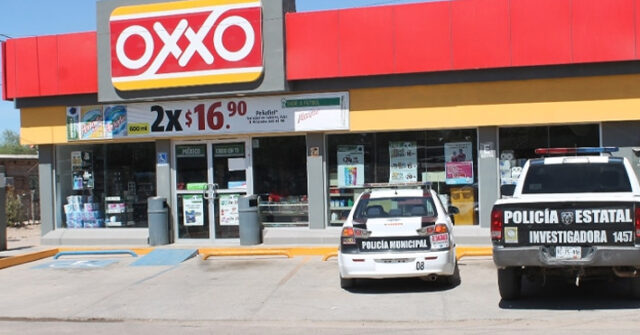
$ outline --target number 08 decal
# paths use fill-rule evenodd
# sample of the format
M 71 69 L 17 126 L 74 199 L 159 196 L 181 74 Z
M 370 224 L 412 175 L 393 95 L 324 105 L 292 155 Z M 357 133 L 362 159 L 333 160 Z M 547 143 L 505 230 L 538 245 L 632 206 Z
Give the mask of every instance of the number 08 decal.
M 223 84 L 257 81 L 263 73 L 262 34 L 262 23 L 261 2 L 254 0 L 193 0 L 175 2 L 119 7 L 112 12 L 110 18 L 112 84 L 119 90 L 136 90 L 188 86 Z

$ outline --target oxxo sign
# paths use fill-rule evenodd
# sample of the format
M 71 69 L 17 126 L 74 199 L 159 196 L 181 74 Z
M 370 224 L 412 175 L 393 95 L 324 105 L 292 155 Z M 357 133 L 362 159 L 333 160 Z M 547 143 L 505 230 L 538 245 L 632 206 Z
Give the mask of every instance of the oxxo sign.
M 125 91 L 203 85 L 250 82 L 257 80 L 263 73 L 261 1 L 252 0 L 193 0 L 176 2 L 130 6 L 116 8 L 110 16 L 111 52 L 111 69 L 112 83 L 116 89 Z

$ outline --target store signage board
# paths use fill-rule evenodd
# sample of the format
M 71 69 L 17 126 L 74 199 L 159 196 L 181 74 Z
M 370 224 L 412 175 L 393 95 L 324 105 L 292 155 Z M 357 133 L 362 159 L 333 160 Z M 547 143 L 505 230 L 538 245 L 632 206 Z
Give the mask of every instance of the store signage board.
M 102 106 L 103 116 L 101 125 L 94 119 L 86 121 L 82 118 L 67 117 L 67 134 L 77 134 L 68 129 L 83 129 L 91 126 L 93 136 L 68 136 L 68 141 L 81 140 L 126 138 L 153 138 L 204 135 L 296 132 L 338 130 L 349 130 L 349 96 L 346 92 L 286 96 L 242 97 L 208 100 L 145 103 Z M 67 112 L 81 110 L 85 107 L 73 106 L 67 108 Z M 96 107 L 91 105 L 91 110 L 97 113 Z
M 114 87 L 122 91 L 143 90 L 204 85 L 247 83 L 257 81 L 263 74 L 262 4 L 260 0 L 192 0 L 119 7 L 112 11 L 109 19 L 111 58 L 111 80 Z

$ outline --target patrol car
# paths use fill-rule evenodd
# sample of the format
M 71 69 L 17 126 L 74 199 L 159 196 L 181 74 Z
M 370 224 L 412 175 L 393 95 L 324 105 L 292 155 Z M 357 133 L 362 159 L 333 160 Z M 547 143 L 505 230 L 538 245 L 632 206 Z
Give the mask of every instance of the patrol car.
M 561 156 L 532 159 L 525 164 L 517 184 L 509 189 L 502 187 L 502 195 L 508 198 L 498 200 L 493 206 L 491 216 L 491 236 L 493 244 L 493 259 L 497 268 L 499 293 L 504 300 L 520 298 L 522 278 L 543 284 L 551 277 L 564 278 L 578 286 L 584 279 L 630 278 L 631 294 L 636 299 L 640 298 L 640 185 L 627 158 L 599 155 L 618 151 L 618 147 L 605 147 L 601 148 L 583 147 L 579 148 L 543 148 L 535 150 L 536 154 Z
M 449 215 L 457 213 L 458 209 L 454 207 L 444 208 L 437 193 L 427 184 L 420 184 L 384 185 L 368 185 L 369 189 L 362 193 L 357 199 L 342 227 L 338 257 L 341 288 L 349 288 L 354 286 L 357 278 L 369 278 L 376 279 L 410 277 L 419 277 L 429 281 L 440 280 L 454 286 L 460 281 L 455 252 L 455 242 L 452 233 L 453 224 Z

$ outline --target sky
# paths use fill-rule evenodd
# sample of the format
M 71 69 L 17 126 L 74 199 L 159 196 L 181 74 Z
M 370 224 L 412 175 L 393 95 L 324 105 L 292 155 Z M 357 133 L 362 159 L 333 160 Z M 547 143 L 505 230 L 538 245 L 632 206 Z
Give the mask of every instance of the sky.
M 96 30 L 96 1 L 88 0 L 0 0 L 0 40 L 5 40 L 7 36 L 12 38 L 69 33 Z M 423 2 L 429 0 L 296 0 L 296 11 L 301 12 L 332 9 L 337 9 L 407 3 Z M 18 133 L 20 126 L 19 111 L 15 109 L 13 101 L 4 101 L 0 99 L 0 134 L 8 129 Z

